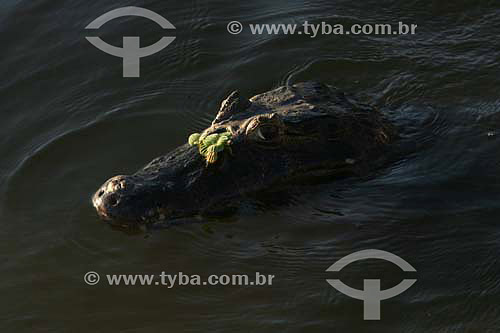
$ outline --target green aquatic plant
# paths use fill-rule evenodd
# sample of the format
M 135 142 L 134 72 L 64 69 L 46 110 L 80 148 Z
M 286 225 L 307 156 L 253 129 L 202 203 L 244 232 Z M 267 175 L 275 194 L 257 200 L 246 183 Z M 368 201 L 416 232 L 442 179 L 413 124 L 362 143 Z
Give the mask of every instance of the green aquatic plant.
M 218 157 L 218 153 L 222 153 L 225 149 L 230 151 L 231 137 L 231 132 L 225 132 L 223 133 L 216 133 L 208 135 L 203 134 L 195 133 L 189 136 L 188 142 L 191 147 L 197 145 L 199 150 L 200 154 L 205 157 L 206 163 L 207 165 L 212 164 L 216 162 Z

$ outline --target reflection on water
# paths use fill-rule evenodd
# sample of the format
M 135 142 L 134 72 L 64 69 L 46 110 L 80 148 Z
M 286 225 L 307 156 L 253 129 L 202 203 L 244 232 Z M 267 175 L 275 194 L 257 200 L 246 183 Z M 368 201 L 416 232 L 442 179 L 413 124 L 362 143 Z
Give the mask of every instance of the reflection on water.
M 228 5 L 219 1 L 141 1 L 133 3 L 165 15 L 176 27 L 176 41 L 156 55 L 141 60 L 141 79 L 123 79 L 121 60 L 98 51 L 85 40 L 84 26 L 108 10 L 131 4 L 129 0 L 106 4 L 81 1 L 3 1 L 0 19 L 2 46 L 0 95 L 2 114 L 0 145 L 0 243 L 3 305 L 0 328 L 5 332 L 41 330 L 65 332 L 71 330 L 154 332 L 165 328 L 171 331 L 332 331 L 444 332 L 495 331 L 500 327 L 498 304 L 500 295 L 498 226 L 500 182 L 499 135 L 498 113 L 499 8 L 495 1 L 456 1 L 452 3 L 380 1 L 260 1 Z M 280 85 L 312 79 L 330 83 L 381 109 L 401 130 L 400 159 L 369 179 L 354 179 L 302 188 L 300 196 L 290 192 L 279 204 L 247 203 L 235 217 L 219 220 L 192 220 L 179 226 L 137 235 L 113 230 L 96 219 L 89 197 L 108 176 L 133 172 L 154 158 L 185 142 L 187 136 L 208 126 L 223 98 L 236 87 L 249 96 Z M 405 293 L 382 304 L 382 322 L 362 322 L 362 303 L 338 293 L 324 281 L 332 276 L 324 271 L 336 260 L 354 251 L 371 248 L 392 251 L 416 267 L 418 283 Z M 174 288 L 85 286 L 82 276 L 90 269 L 101 273 L 154 274 L 163 271 L 204 275 L 260 272 L 277 276 L 272 287 L 182 287 Z M 225 26 L 232 18 L 247 23 L 333 22 L 390 23 L 403 21 L 420 25 L 416 36 L 304 36 L 228 34 Z M 150 45 L 163 36 L 160 28 L 146 20 L 128 18 L 110 22 L 98 32 L 105 42 L 119 46 L 124 35 L 140 35 L 143 45 Z M 405 275 L 382 261 L 350 265 L 341 279 L 359 289 L 363 278 L 381 278 L 383 289 L 398 284 Z

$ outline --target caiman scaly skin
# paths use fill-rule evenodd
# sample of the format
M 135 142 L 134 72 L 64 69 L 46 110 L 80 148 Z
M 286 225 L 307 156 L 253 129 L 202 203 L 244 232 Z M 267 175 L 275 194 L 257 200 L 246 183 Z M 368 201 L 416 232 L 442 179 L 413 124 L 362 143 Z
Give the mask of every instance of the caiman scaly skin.
M 213 123 L 200 134 L 206 136 L 215 133 L 231 133 L 229 147 L 220 153 L 215 163 L 207 164 L 197 146 L 183 145 L 164 156 L 157 158 L 135 174 L 115 176 L 104 183 L 91 199 L 99 215 L 104 219 L 118 225 L 140 225 L 223 210 L 243 197 L 271 189 L 278 189 L 294 183 L 320 178 L 330 180 L 347 175 L 363 175 L 377 167 L 388 147 L 397 137 L 396 129 L 379 111 L 368 105 L 357 102 L 334 87 L 316 82 L 305 82 L 275 89 L 247 99 L 234 92 L 224 101 Z M 186 140 L 190 133 L 186 133 Z

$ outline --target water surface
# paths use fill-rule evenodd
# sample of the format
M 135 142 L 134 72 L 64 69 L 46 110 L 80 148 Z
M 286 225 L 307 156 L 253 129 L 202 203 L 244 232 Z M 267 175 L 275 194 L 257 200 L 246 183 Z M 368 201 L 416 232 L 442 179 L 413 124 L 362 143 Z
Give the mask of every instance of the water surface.
M 500 214 L 500 149 L 499 100 L 500 8 L 497 1 L 328 1 L 162 1 L 4 0 L 0 5 L 0 33 L 2 37 L 0 96 L 0 268 L 1 278 L 0 331 L 5 332 L 90 332 L 207 332 L 495 332 L 500 330 L 500 228 L 497 221 Z M 371 178 L 348 180 L 305 188 L 276 205 L 247 204 L 235 217 L 221 220 L 201 220 L 144 235 L 130 235 L 112 229 L 97 219 L 89 197 L 111 175 L 132 173 L 152 159 L 185 142 L 189 134 L 207 127 L 215 115 L 221 100 L 236 88 L 251 96 L 286 83 L 317 79 L 336 86 L 380 108 L 401 128 L 404 157 Z M 141 78 L 123 79 L 121 61 L 94 48 L 85 39 L 85 26 L 106 11 L 128 5 L 142 6 L 163 15 L 176 26 L 176 41 L 158 54 L 141 60 Z M 404 294 L 382 303 L 382 321 L 364 323 L 362 302 L 342 295 L 324 281 L 335 276 L 325 271 L 332 263 L 351 252 L 372 248 L 387 250 L 400 256 L 417 268 L 417 283 Z M 84 285 L 83 275 L 90 270 L 105 274 L 157 274 L 161 272 L 195 274 L 275 274 L 273 286 L 189 287 L 117 287 Z M 361 23 L 418 23 L 416 36 L 318 36 L 229 34 L 225 25 L 232 20 L 248 23 Z M 108 23 L 98 33 L 108 44 L 121 45 L 122 36 L 141 35 L 143 45 L 152 44 L 164 35 L 155 23 L 139 18 L 121 18 Z M 342 274 L 343 282 L 360 289 L 365 278 L 380 278 L 385 289 L 410 276 L 385 262 L 374 260 L 350 265 Z

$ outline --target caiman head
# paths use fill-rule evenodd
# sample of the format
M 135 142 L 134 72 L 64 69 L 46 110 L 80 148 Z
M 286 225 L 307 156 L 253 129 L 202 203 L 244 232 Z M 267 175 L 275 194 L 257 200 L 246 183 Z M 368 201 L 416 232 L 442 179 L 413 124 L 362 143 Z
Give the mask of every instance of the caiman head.
M 375 108 L 356 102 L 331 86 L 312 82 L 307 82 L 279 88 L 247 99 L 234 92 L 224 101 L 213 123 L 201 133 L 189 136 L 189 142 L 166 155 L 158 158 L 133 175 L 114 177 L 105 182 L 92 198 L 94 207 L 102 218 L 118 225 L 138 225 L 187 217 L 199 214 L 222 212 L 245 196 L 263 191 L 279 189 L 289 184 L 315 179 L 331 179 L 342 176 L 360 174 L 374 168 L 390 142 L 397 138 L 394 128 Z

